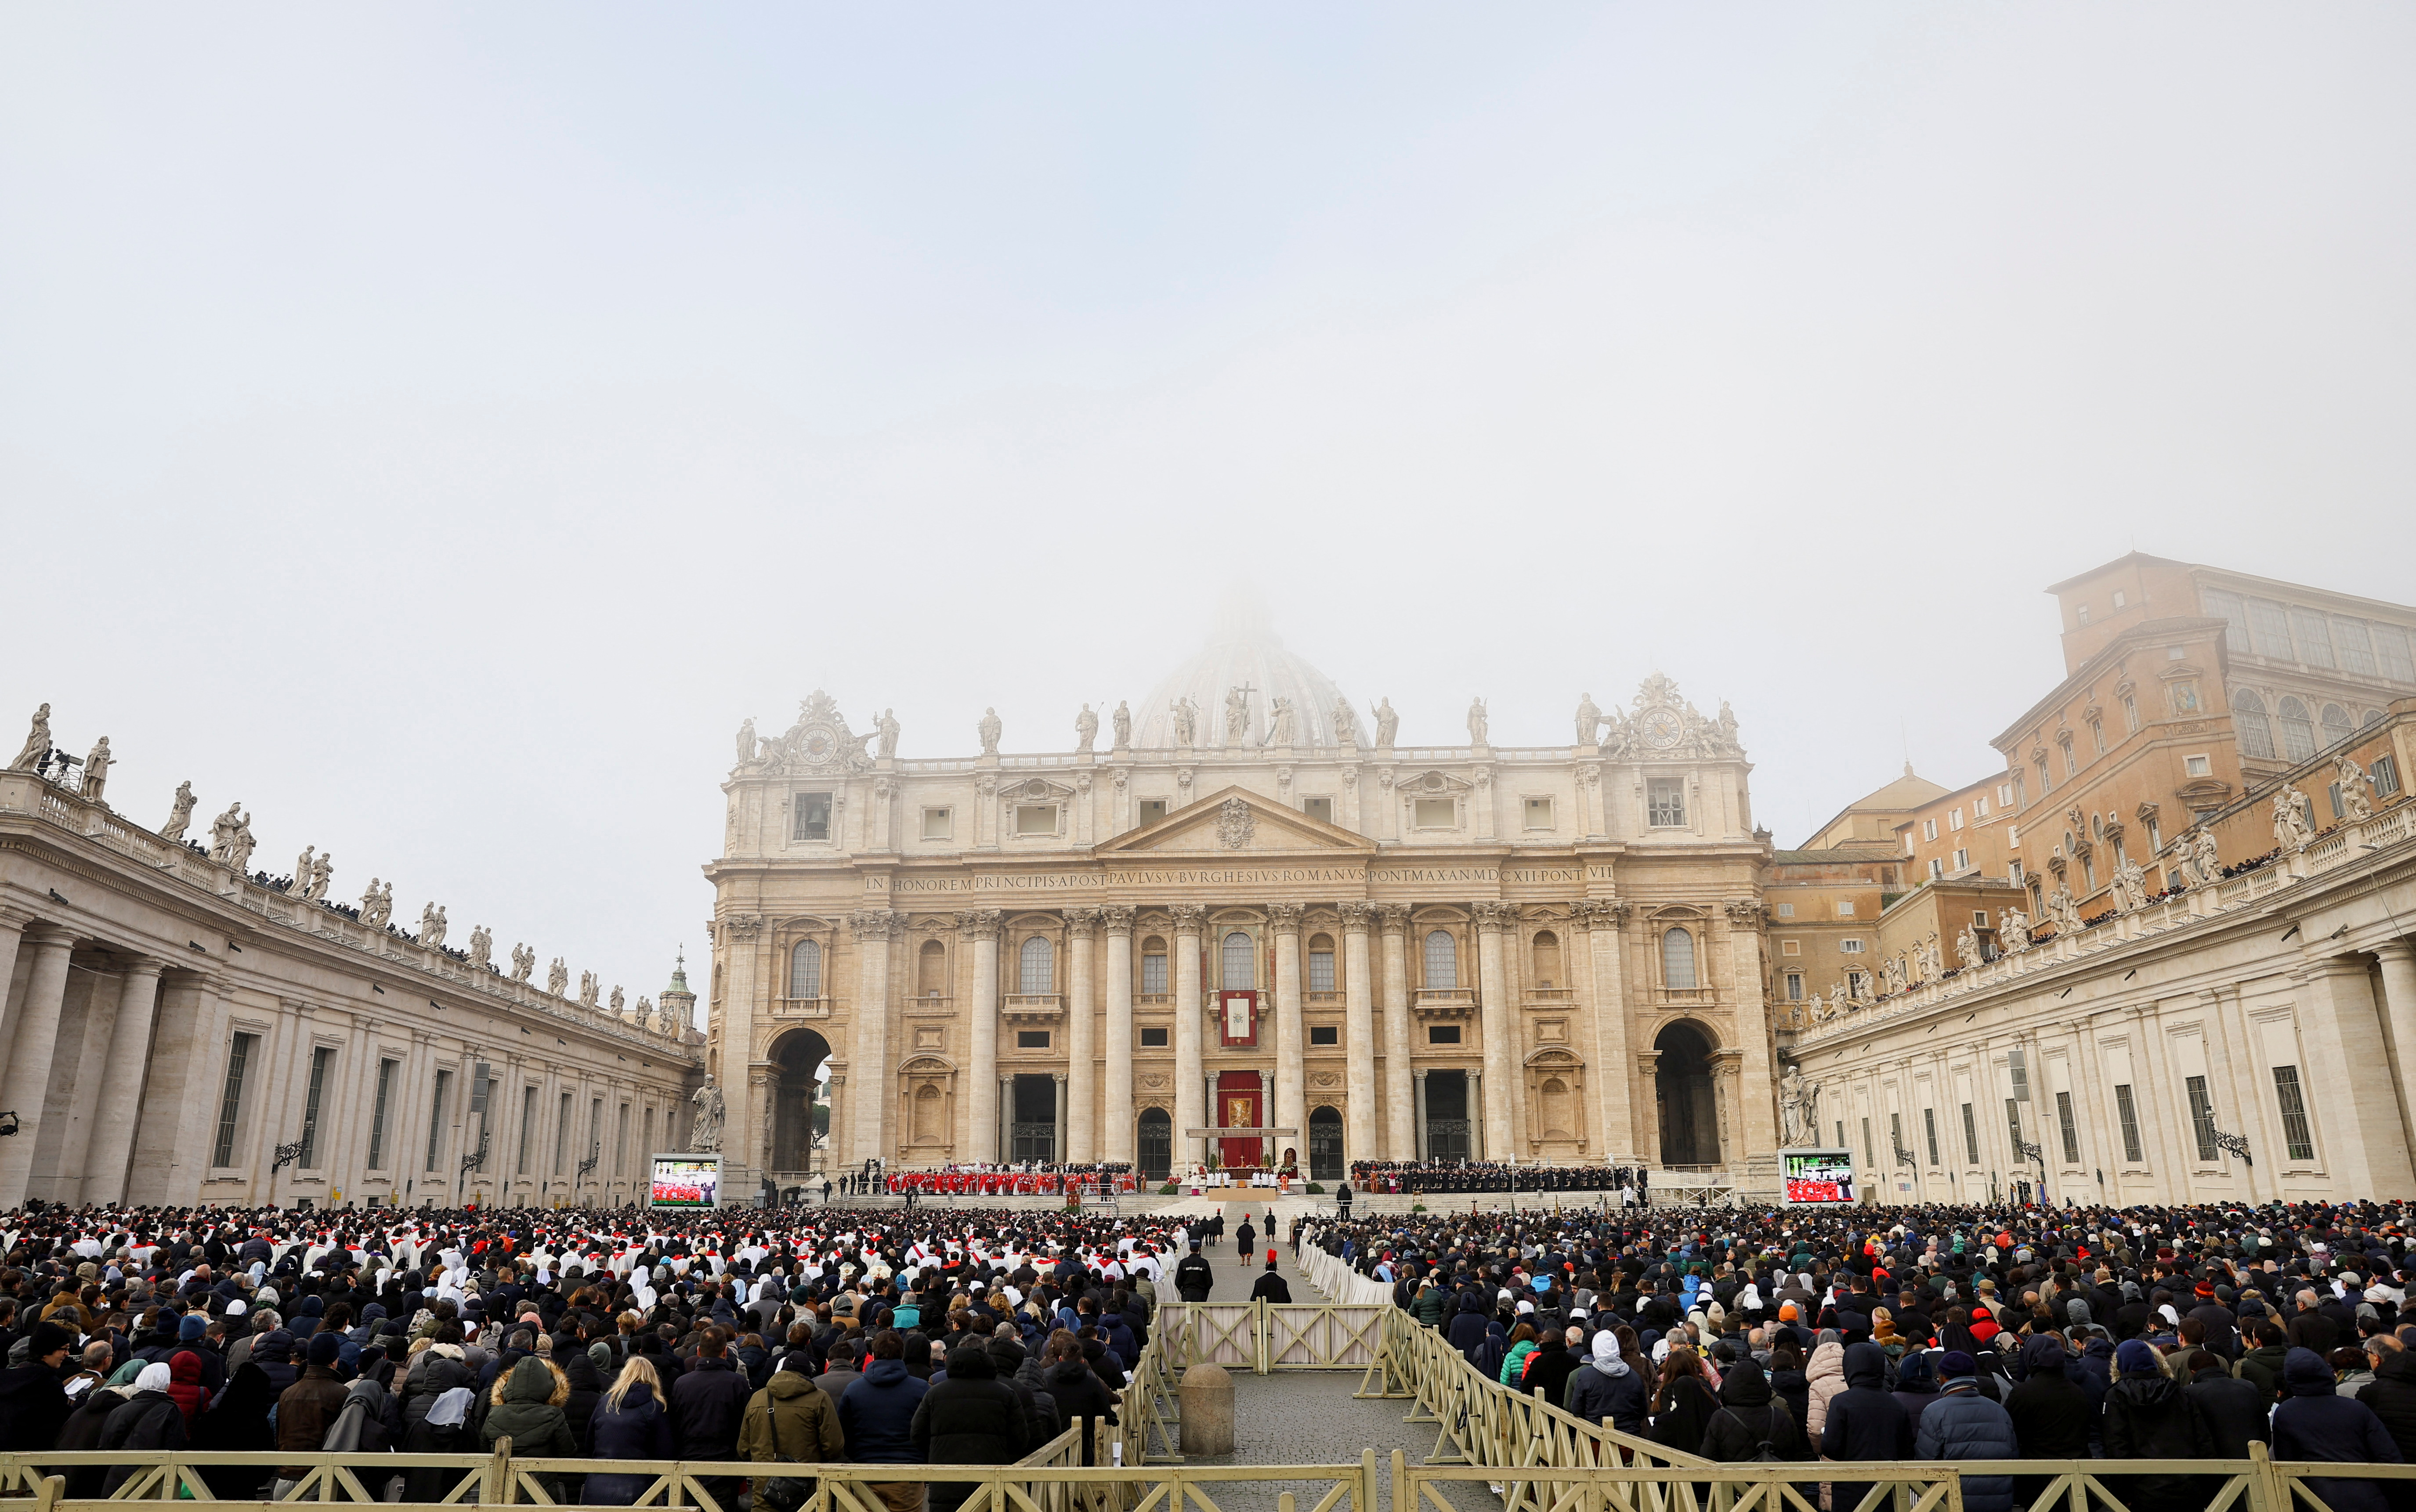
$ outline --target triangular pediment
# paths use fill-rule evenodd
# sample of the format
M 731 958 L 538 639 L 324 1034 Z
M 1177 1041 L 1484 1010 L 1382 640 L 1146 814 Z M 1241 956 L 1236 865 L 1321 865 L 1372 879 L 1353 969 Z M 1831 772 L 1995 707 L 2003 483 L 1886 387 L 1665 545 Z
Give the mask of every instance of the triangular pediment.
M 1375 854 L 1374 841 L 1236 786 L 1228 786 L 1156 821 L 1094 847 L 1100 857 L 1170 854 L 1196 856 L 1315 852 Z

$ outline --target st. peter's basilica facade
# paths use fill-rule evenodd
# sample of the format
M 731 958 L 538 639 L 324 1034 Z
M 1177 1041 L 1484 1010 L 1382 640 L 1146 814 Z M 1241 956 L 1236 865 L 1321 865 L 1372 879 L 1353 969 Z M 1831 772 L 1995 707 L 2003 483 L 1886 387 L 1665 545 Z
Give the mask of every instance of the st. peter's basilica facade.
M 782 734 L 741 731 L 716 886 L 709 1064 L 728 1097 L 728 1190 L 881 1159 L 893 1167 L 1026 1160 L 1132 1162 L 1145 1173 L 1298 1160 L 1312 1175 L 1337 1175 L 1351 1160 L 1455 1158 L 1723 1167 L 1747 1190 L 1775 1190 L 1774 1115 L 1758 882 L 1770 843 L 1751 819 L 1746 762 L 1727 707 L 1707 718 L 1659 675 L 1607 714 L 1584 698 L 1566 747 L 1495 747 L 1482 703 L 1468 710 L 1468 744 L 1399 746 L 1389 700 L 1362 710 L 1261 629 L 1229 630 L 1141 703 L 1075 715 L 1067 752 L 1004 755 L 996 714 L 979 717 L 975 755 L 904 760 L 892 716 L 863 710 L 866 735 L 819 692 Z M 811 1099 L 827 1061 L 828 1148 L 811 1149 Z

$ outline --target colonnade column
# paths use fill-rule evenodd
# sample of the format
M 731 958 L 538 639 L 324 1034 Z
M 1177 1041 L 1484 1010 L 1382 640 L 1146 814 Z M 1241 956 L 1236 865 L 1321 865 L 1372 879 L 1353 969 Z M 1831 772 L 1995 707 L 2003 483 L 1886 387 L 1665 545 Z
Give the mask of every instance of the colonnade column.
M 0 1109 L 15 1110 L 20 1121 L 17 1136 L 0 1141 L 0 1210 L 22 1207 L 25 1199 L 49 1085 L 73 943 L 74 933 L 55 926 L 38 925 L 23 931 L 34 953 L 5 1074 L 0 1080 Z
M 2403 938 L 2385 943 L 2377 950 L 2382 981 L 2384 1013 L 2392 1031 L 2394 1080 L 2414 1105 L 2416 1101 L 2416 945 Z M 2416 1143 L 2416 1130 L 2409 1130 L 2410 1142 Z M 2416 1104 L 2408 1112 L 2416 1115 Z
M 1761 955 L 1762 905 L 1757 900 L 1737 900 L 1727 906 L 1735 1000 L 1733 1018 L 1742 1057 L 1737 1070 L 1741 1145 L 1748 1160 L 1760 1160 L 1776 1148 L 1774 1085 L 1767 1020 L 1767 1002 Z
M 1133 983 L 1132 932 L 1138 909 L 1127 905 L 1108 906 L 1099 910 L 1107 934 L 1104 1131 L 1099 1143 L 1102 1159 L 1110 1162 L 1136 1162 L 1133 1067 Z
M 1206 1126 L 1201 1035 L 1202 990 L 1200 952 L 1206 910 L 1202 906 L 1182 905 L 1171 907 L 1175 936 L 1175 1033 L 1176 1054 L 1173 1165 L 1179 1171 L 1199 1161 L 1198 1150 L 1187 1130 Z
M 999 1009 L 999 944 L 1001 919 L 1000 910 L 975 910 L 956 915 L 961 937 L 971 943 L 973 953 L 972 996 L 966 1010 L 970 1054 L 968 1125 L 969 1160 L 992 1164 L 1003 1159 L 1000 1144 L 1001 1100 L 997 1071 L 997 1041 Z
M 159 961 L 141 957 L 128 966 L 124 975 L 87 1154 L 82 1165 L 83 1203 L 114 1205 L 124 1198 L 136 1123 L 143 1101 L 143 1084 L 163 966 Z
M 8 1013 L 8 984 L 13 981 L 15 966 L 25 928 L 34 921 L 35 915 L 18 908 L 0 906 L 0 1052 L 5 1052 L 12 1042 L 13 1022 Z
M 1596 1045 L 1604 1160 L 1610 1163 L 1630 1163 L 1638 1147 L 1632 1096 L 1634 1070 L 1629 1051 L 1621 947 L 1627 905 L 1608 900 L 1583 900 L 1573 906 L 1573 917 L 1587 933 L 1591 972 L 1588 995 Z
M 859 984 L 853 1010 L 855 1018 L 852 1067 L 857 1082 L 852 1156 L 857 1161 L 888 1156 L 888 1143 L 884 1130 L 888 1083 L 887 1025 L 890 942 L 898 931 L 900 917 L 885 909 L 865 909 L 851 915 L 850 925 L 859 954 Z
M 1502 937 L 1514 916 L 1511 905 L 1488 901 L 1472 906 L 1479 935 L 1479 979 L 1484 1069 L 1489 1087 L 1483 1112 L 1487 1160 L 1512 1159 L 1519 1152 L 1512 1102 L 1517 1094 L 1517 1063 L 1514 1053 L 1517 1035 L 1517 1005 L 1510 999 Z
M 1375 1078 L 1368 924 L 1371 906 L 1364 902 L 1345 901 L 1339 906 L 1344 931 L 1344 962 L 1346 1073 L 1345 1172 L 1351 1161 L 1380 1158 L 1381 1153 L 1375 1143 L 1377 1091 Z
M 1096 1151 L 1095 1098 L 1097 1080 L 1094 1029 L 1094 943 L 1101 915 L 1100 909 L 1093 907 L 1067 910 L 1069 955 L 1067 1017 L 1068 1082 L 1064 1086 L 1062 1119 L 1065 1146 L 1058 1159 L 1070 1163 L 1088 1163 L 1099 1158 Z
M 2329 1060 L 2314 1085 L 2339 1089 L 2339 1097 L 2319 1100 L 2333 1144 L 2326 1163 L 2336 1171 L 2344 1190 L 2382 1201 L 2412 1195 L 2409 1146 L 2398 1115 L 2394 1090 L 2358 1074 L 2361 1069 L 2387 1065 L 2366 967 L 2360 958 L 2335 955 L 2309 963 L 2312 1006 L 2307 1040 L 2314 1053 Z
M 1385 1099 L 1387 1138 L 1380 1158 L 1395 1160 L 1423 1159 L 1422 1140 L 1425 1124 L 1424 1086 L 1422 1078 L 1412 1090 L 1412 1046 L 1406 955 L 1407 906 L 1396 904 L 1371 905 L 1382 934 L 1386 1049 Z
M 1291 1134 L 1278 1137 L 1277 1161 L 1286 1142 L 1305 1157 L 1307 1151 L 1300 934 L 1304 908 L 1299 904 L 1274 904 L 1268 909 L 1276 945 L 1276 1063 L 1274 1094 L 1276 1109 L 1275 1125 L 1293 1130 Z

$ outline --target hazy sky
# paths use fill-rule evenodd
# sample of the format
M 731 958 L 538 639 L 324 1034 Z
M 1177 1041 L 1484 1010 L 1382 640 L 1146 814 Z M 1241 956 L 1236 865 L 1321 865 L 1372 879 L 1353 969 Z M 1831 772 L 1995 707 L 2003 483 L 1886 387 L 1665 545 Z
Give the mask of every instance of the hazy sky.
M 2407 6 L 1422 6 L 0 7 L 0 584 L 13 651 L 0 666 L 2 740 L 44 698 L 68 746 L 113 737 L 113 801 L 155 825 L 182 777 L 209 814 L 240 796 L 274 869 L 309 843 L 333 850 L 340 895 L 386 876 L 407 919 L 425 902 L 645 993 L 701 938 L 732 730 L 749 714 L 776 731 L 823 685 L 857 725 L 894 705 L 908 756 L 969 754 L 982 706 L 998 706 L 1009 750 L 1066 749 L 1078 704 L 1136 698 L 1192 648 L 1230 583 L 1255 582 L 1287 640 L 1363 701 L 1389 695 L 1408 741 L 1455 741 L 1476 692 L 1502 744 L 1564 741 L 1578 693 L 1623 703 L 1655 666 L 1743 721 L 1759 816 L 1786 844 L 1901 765 L 1957 784 L 1991 770 L 1986 741 L 2061 673 L 2046 584 L 2136 547 L 2408 602 L 2416 342 L 2416 10 Z

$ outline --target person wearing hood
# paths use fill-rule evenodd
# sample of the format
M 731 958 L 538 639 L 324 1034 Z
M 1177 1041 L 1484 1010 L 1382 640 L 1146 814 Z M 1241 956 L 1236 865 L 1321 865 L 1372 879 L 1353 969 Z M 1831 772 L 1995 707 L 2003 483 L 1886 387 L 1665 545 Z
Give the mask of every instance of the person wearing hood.
M 839 1403 L 839 1421 L 845 1438 L 847 1457 L 851 1461 L 917 1463 L 923 1458 L 912 1433 L 915 1412 L 929 1385 L 911 1375 L 903 1362 L 903 1340 L 895 1330 L 883 1329 L 871 1340 L 871 1362 L 861 1377 L 848 1387 Z M 920 1482 L 873 1483 L 868 1488 L 883 1500 L 888 1512 L 920 1512 L 925 1501 L 925 1486 Z
M 1884 1347 L 1875 1342 L 1860 1342 L 1845 1347 L 1841 1357 L 1846 1387 L 1828 1400 L 1819 1448 L 1823 1459 L 1858 1461 L 1903 1460 L 1910 1457 L 1913 1443 L 1911 1423 L 1899 1401 L 1884 1388 L 1888 1360 Z
M 1000 1380 L 1014 1389 L 1025 1413 L 1030 1442 L 1036 1446 L 1053 1440 L 1064 1428 L 1053 1395 L 1047 1390 L 1045 1367 L 1029 1354 L 1024 1346 L 1005 1325 L 981 1345 L 990 1356 Z
M 233 1371 L 228 1387 L 193 1425 L 189 1443 L 194 1449 L 229 1453 L 264 1454 L 278 1447 L 270 1415 L 276 1405 L 276 1395 L 267 1373 L 257 1364 L 247 1363 Z M 264 1496 L 267 1482 L 257 1468 L 240 1465 L 210 1465 L 200 1470 L 204 1483 L 219 1500 L 253 1500 Z
M 1569 1348 L 1565 1333 L 1578 1331 L 1554 1328 L 1545 1332 L 1529 1356 L 1516 1386 L 1522 1394 L 1532 1396 L 1541 1390 L 1547 1401 L 1557 1402 L 1563 1400 L 1567 1381 L 1582 1362 Z
M 543 1458 L 576 1458 L 580 1452 L 579 1441 L 572 1435 L 564 1407 L 570 1394 L 567 1379 L 545 1359 L 530 1354 L 520 1358 L 489 1392 L 489 1406 L 479 1429 L 479 1443 L 491 1450 L 501 1438 L 509 1437 L 514 1457 Z M 549 1492 L 557 1502 L 566 1500 L 561 1476 L 542 1476 Z
M 185 1415 L 189 1435 L 202 1410 L 207 1405 L 210 1394 L 203 1383 L 203 1360 L 194 1350 L 180 1350 L 168 1360 L 171 1375 L 169 1393 L 178 1403 Z
M 2115 1378 L 2106 1399 L 2102 1433 L 2106 1458 L 2182 1460 L 2212 1458 L 2213 1435 L 2180 1383 L 2165 1371 L 2152 1345 L 2134 1339 L 2117 1347 Z M 2187 1475 L 2123 1476 L 2113 1482 L 2117 1494 L 2137 1512 L 2184 1512 L 2209 1500 L 2200 1478 Z
M 1807 1393 L 1805 1432 L 1813 1441 L 1819 1442 L 1824 1433 L 1827 1405 L 1846 1387 L 1844 1372 L 1844 1346 L 1834 1331 L 1825 1331 L 1812 1351 L 1806 1369 Z
M 1917 1350 L 1908 1352 L 1898 1363 L 1896 1385 L 1892 1394 L 1905 1411 L 1909 1428 L 1917 1433 L 1919 1420 L 1924 1411 L 1939 1395 L 1938 1363 L 1942 1352 Z
M 53 1448 L 72 1408 L 64 1387 L 65 1373 L 76 1341 L 73 1332 L 54 1323 L 38 1322 L 26 1337 L 26 1359 L 0 1370 L 0 1452 L 43 1452 Z M 167 1370 L 162 1366 L 163 1387 Z
M 569 1385 L 569 1395 L 563 1407 L 574 1441 L 586 1443 L 593 1414 L 604 1389 L 604 1377 L 593 1357 L 585 1351 L 566 1344 L 554 1350 L 551 1359 Z
M 2020 1459 L 2019 1442 L 2004 1407 L 1980 1393 L 1977 1360 L 1967 1351 L 1950 1349 L 1939 1361 L 1942 1378 L 1940 1395 L 1923 1412 L 1915 1430 L 1914 1457 L 1922 1460 L 2000 1460 Z M 2011 1475 L 1962 1475 L 1966 1512 L 2014 1512 L 2013 1481 Z
M 946 1356 L 947 1379 L 930 1386 L 920 1400 L 910 1424 L 910 1437 L 926 1462 L 991 1466 L 1012 1464 L 1030 1448 L 1025 1411 L 1010 1386 L 996 1378 L 996 1367 L 986 1350 L 975 1344 L 956 1349 Z M 935 1512 L 952 1512 L 971 1495 L 978 1481 L 934 1481 L 929 1483 L 929 1503 Z
M 2088 1390 L 2067 1370 L 2068 1359 L 2061 1339 L 2050 1330 L 2024 1338 L 2019 1356 L 2024 1378 L 2007 1393 L 2004 1403 L 2025 1460 L 2087 1460 L 2091 1458 L 2090 1442 L 2092 1415 Z M 2047 1484 L 2048 1477 L 2016 1477 L 2016 1501 L 2029 1505 Z
M 1748 1357 L 1729 1368 L 1719 1389 L 1720 1407 L 1709 1418 L 1699 1451 L 1702 1457 L 1724 1464 L 1759 1460 L 1765 1446 L 1781 1460 L 1808 1460 L 1815 1458 L 1811 1445 L 1787 1408 L 1774 1397 L 1759 1366 Z M 1882 1392 L 1879 1399 L 1892 1408 Z
M 2190 1353 L 2188 1380 L 2182 1391 L 2205 1422 L 2217 1458 L 2228 1460 L 2247 1459 L 2250 1442 L 2270 1443 L 2270 1409 L 2256 1383 L 2232 1375 L 2212 1352 L 2200 1350 Z
M 143 1366 L 126 1402 L 113 1413 L 104 1427 L 96 1446 L 102 1451 L 177 1450 L 186 1446 L 187 1439 L 184 1414 L 168 1390 L 172 1379 L 170 1366 L 157 1362 Z M 112 1497 L 141 1466 L 129 1460 L 110 1467 L 102 1481 L 102 1495 Z
M 1445 1335 L 1446 1342 L 1474 1365 L 1482 1369 L 1477 1353 L 1486 1340 L 1489 1320 L 1484 1304 L 1476 1290 L 1462 1293 Z
M 2283 1375 L 2289 1396 L 2273 1413 L 2272 1456 L 2277 1460 L 2364 1463 L 2404 1463 L 2406 1459 L 2376 1413 L 2357 1398 L 2337 1395 L 2333 1369 L 2310 1349 L 2293 1348 L 2287 1353 Z M 2383 1483 L 2360 1479 L 2309 1477 L 2306 1487 L 2336 1512 L 2389 1512 Z
M 1619 1431 L 1640 1437 L 1647 1431 L 1646 1412 L 1648 1393 L 1641 1375 L 1621 1353 L 1615 1331 L 1606 1328 L 1593 1336 L 1590 1359 L 1568 1376 L 1563 1398 L 1564 1407 L 1575 1415 L 1595 1423 L 1607 1422 Z
M 365 1374 L 348 1385 L 345 1400 L 322 1445 L 325 1451 L 334 1453 L 381 1453 L 392 1448 L 386 1420 L 387 1393 L 380 1381 Z
M 1051 1334 L 1044 1348 L 1046 1362 L 1043 1388 L 1053 1400 L 1059 1421 L 1069 1427 L 1085 1420 L 1117 1423 L 1117 1397 L 1089 1366 L 1080 1340 L 1063 1329 Z
M 593 1459 L 660 1460 L 677 1459 L 677 1442 L 655 1368 L 645 1356 L 633 1355 L 622 1367 L 612 1385 L 599 1398 L 585 1442 L 584 1456 Z M 585 1479 L 581 1500 L 593 1505 L 630 1505 L 654 1481 L 652 1474 L 590 1474 Z

